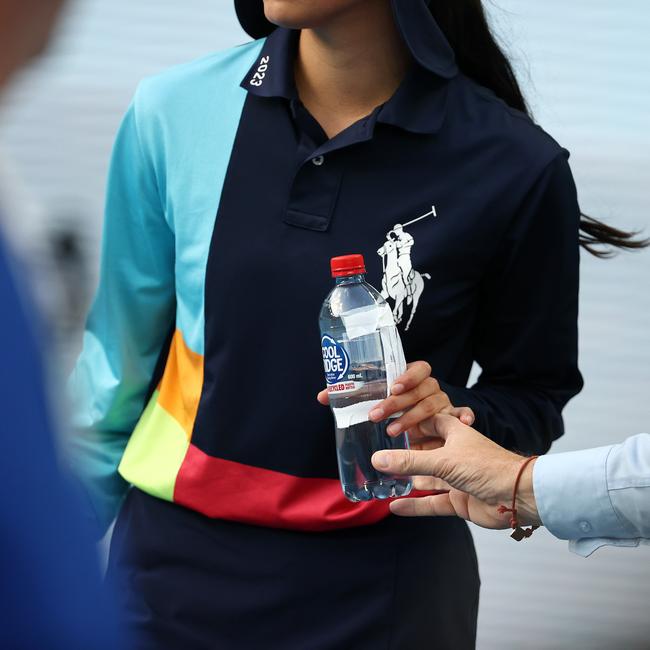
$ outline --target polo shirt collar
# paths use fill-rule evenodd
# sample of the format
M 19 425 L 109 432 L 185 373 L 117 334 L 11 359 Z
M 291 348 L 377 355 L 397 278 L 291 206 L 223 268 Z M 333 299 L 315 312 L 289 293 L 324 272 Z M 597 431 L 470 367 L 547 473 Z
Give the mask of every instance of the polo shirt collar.
M 458 72 L 453 51 L 430 11 L 429 6 L 431 0 L 390 0 L 397 26 L 403 38 L 413 57 L 418 64 L 441 78 L 448 79 L 453 78 Z
M 299 31 L 278 27 L 267 37 L 258 58 L 242 80 L 241 85 L 244 89 L 253 94 L 264 97 L 283 97 L 287 99 L 293 99 L 297 98 L 294 74 L 294 63 L 297 51 Z
M 390 99 L 380 107 L 377 116 L 377 122 L 395 126 L 417 134 L 433 134 L 438 132 L 443 122 L 445 116 L 447 99 L 447 80 L 435 76 L 429 71 L 417 65 L 413 65 L 398 88 Z
M 376 120 L 417 133 L 435 133 L 440 128 L 444 115 L 446 93 L 445 82 L 458 74 L 454 53 L 428 8 L 429 0 L 391 0 L 397 26 L 414 60 L 414 64 L 393 96 L 377 111 Z M 261 97 L 283 97 L 289 99 L 298 99 L 294 78 L 294 65 L 299 35 L 298 31 L 277 27 L 266 39 L 259 56 L 242 81 L 241 86 L 249 92 Z

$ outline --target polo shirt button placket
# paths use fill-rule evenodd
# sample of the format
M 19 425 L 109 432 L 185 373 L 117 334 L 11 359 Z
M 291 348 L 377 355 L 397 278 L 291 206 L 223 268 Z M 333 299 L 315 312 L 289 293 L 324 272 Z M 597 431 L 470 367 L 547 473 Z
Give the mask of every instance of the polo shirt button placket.
M 306 157 L 298 169 L 292 183 L 286 212 L 284 218 L 285 223 L 306 229 L 323 232 L 328 230 L 334 212 L 343 170 L 341 161 L 331 160 L 327 166 L 323 166 L 325 158 L 321 153 L 313 156 Z

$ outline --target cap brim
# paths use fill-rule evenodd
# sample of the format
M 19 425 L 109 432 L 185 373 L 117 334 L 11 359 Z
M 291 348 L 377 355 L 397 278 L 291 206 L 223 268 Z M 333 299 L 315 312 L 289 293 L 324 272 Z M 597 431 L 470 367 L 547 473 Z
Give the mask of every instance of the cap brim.
M 238 19 L 241 26 L 248 35 L 255 39 L 261 38 L 267 36 L 274 30 L 276 26 L 268 21 L 265 16 L 264 9 L 263 0 L 234 0 L 235 8 Z

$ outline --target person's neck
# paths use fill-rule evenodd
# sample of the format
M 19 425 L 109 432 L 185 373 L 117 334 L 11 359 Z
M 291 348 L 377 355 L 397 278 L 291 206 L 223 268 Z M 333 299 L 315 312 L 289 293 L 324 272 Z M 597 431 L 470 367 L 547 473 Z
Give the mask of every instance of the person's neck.
M 325 25 L 301 31 L 295 67 L 295 78 L 298 94 L 302 102 L 319 123 L 330 138 L 371 112 L 377 106 L 389 99 L 402 81 L 410 62 L 410 55 L 397 29 L 389 2 L 381 0 L 370 0 L 357 4 Z

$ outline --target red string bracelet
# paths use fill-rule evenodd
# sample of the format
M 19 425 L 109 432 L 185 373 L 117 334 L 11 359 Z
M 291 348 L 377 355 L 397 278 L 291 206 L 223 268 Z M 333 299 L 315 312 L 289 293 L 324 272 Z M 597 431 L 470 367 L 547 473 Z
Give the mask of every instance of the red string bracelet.
M 512 513 L 510 525 L 514 532 L 510 536 L 517 541 L 530 537 L 535 530 L 540 527 L 537 525 L 533 525 L 527 529 L 522 528 L 519 524 L 516 503 L 517 492 L 520 480 L 523 473 L 528 464 L 539 456 L 531 456 L 524 460 L 519 469 L 514 485 L 512 501 L 512 507 L 510 508 L 500 505 L 497 510 L 500 515 L 508 512 Z

